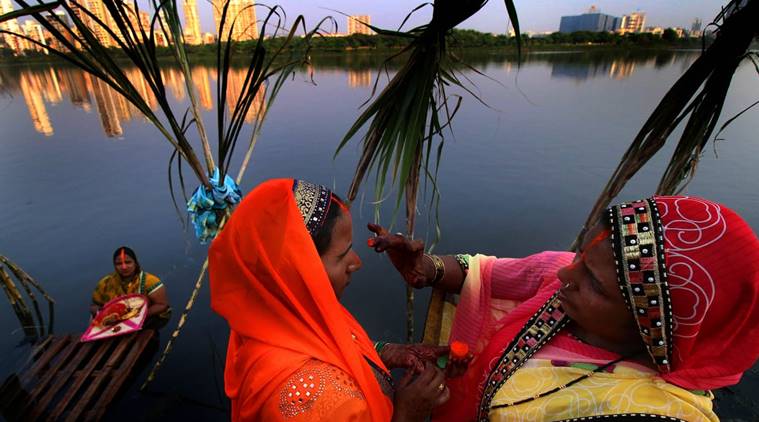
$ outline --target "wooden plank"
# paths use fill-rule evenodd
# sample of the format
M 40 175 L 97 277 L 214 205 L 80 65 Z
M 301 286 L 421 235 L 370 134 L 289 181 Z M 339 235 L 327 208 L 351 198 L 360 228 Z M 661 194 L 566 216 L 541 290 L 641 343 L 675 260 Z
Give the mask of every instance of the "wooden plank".
M 131 352 L 126 357 L 119 368 L 115 371 L 111 381 L 92 410 L 86 414 L 85 420 L 100 420 L 105 412 L 107 407 L 115 397 L 128 377 L 132 372 L 133 368 L 137 361 L 142 355 L 147 345 L 155 334 L 155 330 L 143 330 L 138 332 L 133 343 Z
M 55 339 L 47 349 L 34 364 L 30 370 L 24 373 L 24 378 L 29 378 L 35 375 L 50 362 L 53 358 L 57 356 L 60 351 L 72 340 L 72 336 L 66 335 Z
M 66 392 L 62 399 L 58 402 L 51 414 L 50 419 L 55 420 L 61 416 L 68 405 L 73 398 L 82 387 L 92 371 L 99 365 L 104 356 L 106 356 L 112 347 L 114 343 L 113 341 L 104 341 L 100 342 L 96 342 L 96 350 L 93 356 L 86 365 L 79 373 L 78 379 L 74 382 L 70 383 Z
M 32 347 L 32 352 L 30 356 L 31 360 L 37 360 L 43 351 L 50 345 L 53 340 L 58 339 L 51 335 L 46 336 L 41 342 L 39 342 Z
M 32 381 L 32 374 L 36 372 L 50 360 L 58 352 L 43 353 L 50 348 L 51 343 L 56 342 L 54 346 L 58 350 L 66 344 L 66 338 L 62 339 L 51 336 L 47 336 L 45 339 L 33 346 L 29 357 L 24 365 L 24 370 L 17 375 L 13 374 L 7 378 L 5 383 L 0 387 L 0 397 L 2 400 L 0 407 L 5 408 L 7 404 L 14 403 L 23 395 L 24 397 L 20 403 L 27 403 L 28 394 L 25 390 Z M 46 360 L 40 361 L 40 356 L 44 356 Z M 20 410 L 17 405 L 14 414 Z M 33 364 L 36 360 L 38 362 Z
M 35 400 L 44 390 L 57 373 L 59 369 L 63 367 L 68 361 L 69 357 L 77 348 L 78 342 L 74 341 L 70 341 L 59 355 L 55 365 L 51 367 L 28 394 L 29 399 L 23 402 L 23 405 L 19 412 L 20 415 L 25 414 L 30 407 L 34 406 Z M 28 383 L 31 382 L 30 375 L 23 374 L 22 379 L 26 379 Z M 47 356 L 42 357 L 48 362 L 56 356 Z M 64 336 L 61 340 L 71 340 L 71 336 Z M 64 341 L 62 344 L 66 344 Z
M 60 370 L 54 372 L 52 371 L 47 375 L 55 379 L 55 381 L 45 395 L 40 398 L 36 401 L 36 407 L 32 408 L 28 418 L 31 420 L 38 420 L 42 414 L 46 409 L 48 405 L 63 386 L 69 381 L 72 374 L 89 355 L 89 353 L 92 348 L 92 343 L 86 343 L 72 342 L 75 346 L 76 352 Z
M 91 382 L 88 388 L 82 397 L 78 401 L 66 418 L 67 421 L 76 421 L 82 413 L 88 406 L 100 386 L 106 379 L 110 380 L 111 374 L 121 361 L 125 352 L 133 343 L 134 335 L 129 335 L 118 338 L 116 346 L 114 350 L 109 357 L 103 368 L 91 373 Z
M 0 392 L 0 420 L 21 420 L 20 415 L 19 403 L 25 403 L 28 397 L 26 393 L 21 386 L 19 377 L 15 374 L 11 374 L 5 381 Z

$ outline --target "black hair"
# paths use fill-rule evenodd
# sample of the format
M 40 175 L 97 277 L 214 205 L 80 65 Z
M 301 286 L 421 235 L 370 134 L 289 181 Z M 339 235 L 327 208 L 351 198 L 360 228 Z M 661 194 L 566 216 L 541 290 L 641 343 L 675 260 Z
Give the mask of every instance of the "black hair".
M 337 220 L 342 214 L 341 210 L 343 202 L 341 198 L 337 194 L 331 193 L 331 199 L 327 213 L 321 226 L 312 236 L 313 241 L 320 256 L 326 252 L 331 242 L 333 229 Z
M 133 259 L 136 265 L 136 273 L 140 273 L 141 269 L 139 262 L 134 251 L 130 248 L 126 246 L 121 246 L 114 251 L 113 256 L 113 262 L 115 265 L 116 258 L 121 255 L 122 252 Z

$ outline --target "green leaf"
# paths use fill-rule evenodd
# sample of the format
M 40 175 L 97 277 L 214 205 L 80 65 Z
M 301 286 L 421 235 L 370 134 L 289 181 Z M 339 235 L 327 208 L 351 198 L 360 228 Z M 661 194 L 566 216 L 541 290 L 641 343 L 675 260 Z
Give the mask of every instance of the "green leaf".
M 54 2 L 41 4 L 24 8 L 7 13 L 0 16 L 0 23 L 8 20 L 15 19 L 31 15 L 36 13 L 40 13 L 54 10 L 62 4 L 59 0 Z

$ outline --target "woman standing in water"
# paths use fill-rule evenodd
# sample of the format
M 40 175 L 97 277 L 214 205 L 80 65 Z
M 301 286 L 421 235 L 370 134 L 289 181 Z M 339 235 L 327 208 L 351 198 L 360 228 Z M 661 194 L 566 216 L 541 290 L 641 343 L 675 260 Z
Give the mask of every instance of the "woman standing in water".
M 460 295 L 450 339 L 467 342 L 476 355 L 464 377 L 450 381 L 451 400 L 435 412 L 434 421 L 537 420 L 606 420 L 615 416 L 627 420 L 652 420 L 717 421 L 710 390 L 736 384 L 759 357 L 759 240 L 743 219 L 725 206 L 699 198 L 662 196 L 611 206 L 601 220 L 586 235 L 577 253 L 545 252 L 521 259 L 497 258 L 486 256 L 424 256 L 420 241 L 413 242 L 373 225 L 369 228 L 378 235 L 372 242 L 378 252 L 386 251 L 407 282 L 416 287 L 434 286 Z
M 154 275 L 143 271 L 133 250 L 125 246 L 121 246 L 113 254 L 114 272 L 103 277 L 98 283 L 92 295 L 91 313 L 95 315 L 102 306 L 114 298 L 128 294 L 141 294 L 147 296 L 149 302 L 148 317 L 157 316 L 166 319 L 170 311 L 166 289 L 161 280 Z
M 214 311 L 226 319 L 231 329 L 225 369 L 225 391 L 232 404 L 232 420 L 299 421 L 424 421 L 432 409 L 448 400 L 449 394 L 444 373 L 429 362 L 448 352 L 447 348 L 408 346 L 378 352 L 362 327 L 340 301 L 343 292 L 361 266 L 361 260 L 353 249 L 351 214 L 341 200 L 324 187 L 299 180 L 279 179 L 262 183 L 245 197 L 211 247 L 209 253 L 211 304 Z M 395 384 L 388 370 L 396 367 L 410 368 L 405 377 Z

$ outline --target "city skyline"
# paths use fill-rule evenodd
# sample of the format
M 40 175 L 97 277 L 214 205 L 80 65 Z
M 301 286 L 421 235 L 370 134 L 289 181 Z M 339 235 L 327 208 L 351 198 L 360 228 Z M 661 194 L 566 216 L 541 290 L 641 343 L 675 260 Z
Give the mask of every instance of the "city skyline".
M 616 16 L 629 15 L 636 12 L 646 12 L 646 26 L 690 28 L 694 19 L 698 18 L 708 24 L 728 1 L 708 0 L 670 0 L 666 2 L 651 0 L 593 0 L 589 1 L 567 0 L 534 0 L 529 2 L 517 1 L 516 6 L 523 32 L 557 32 L 561 16 L 586 13 L 590 7 L 595 5 L 599 12 Z M 368 0 L 358 4 L 348 0 L 324 0 L 317 3 L 306 3 L 296 0 L 281 0 L 276 3 L 281 5 L 287 13 L 290 24 L 296 15 L 304 15 L 309 28 L 326 16 L 334 16 L 338 25 L 338 32 L 344 33 L 348 31 L 345 17 L 339 13 L 349 15 L 371 15 L 372 24 L 381 28 L 395 29 L 417 4 L 402 0 Z M 507 32 L 507 13 L 502 1 L 489 1 L 484 8 L 468 20 L 462 23 L 459 28 L 502 34 Z M 212 8 L 208 1 L 198 2 L 198 7 L 202 32 L 214 32 L 213 27 Z M 431 7 L 425 7 L 413 15 L 404 28 L 409 29 L 414 26 L 425 23 L 431 18 Z M 265 9 L 257 10 L 260 19 L 265 18 Z
M 584 3 L 576 0 L 558 1 L 537 0 L 524 4 L 516 3 L 523 33 L 544 33 L 558 31 L 562 15 L 581 15 L 591 10 L 600 13 L 617 16 L 644 14 L 647 26 L 663 28 L 673 27 L 690 28 L 695 21 L 708 22 L 724 3 L 723 1 L 672 1 L 663 3 L 650 0 L 598 0 L 591 3 Z M 215 36 L 223 0 L 207 0 L 199 3 L 195 0 L 178 0 L 186 40 L 190 45 L 209 41 L 209 33 Z M 356 8 L 345 0 L 328 0 L 333 6 L 304 4 L 290 0 L 283 0 L 279 2 L 291 18 L 295 14 L 304 14 L 308 22 L 314 22 L 328 15 L 337 16 L 337 33 L 353 33 L 355 29 L 334 11 L 344 12 Z M 482 10 L 458 27 L 465 29 L 475 29 L 483 32 L 506 33 L 512 30 L 507 21 L 505 7 L 501 2 L 488 2 Z M 230 0 L 229 15 L 238 17 L 232 39 L 245 40 L 257 38 L 259 31 L 254 0 Z M 381 5 L 376 1 L 364 2 L 358 11 L 375 25 L 390 28 L 398 24 L 390 22 L 400 16 L 406 5 L 398 0 L 385 0 Z M 426 22 L 432 9 L 427 6 L 410 18 L 405 29 Z M 102 0 L 82 0 L 82 4 L 97 16 L 109 21 L 103 14 Z M 7 29 L 21 28 L 27 33 L 31 28 L 28 18 L 22 21 L 11 20 L 2 24 Z M 98 28 L 93 28 L 97 37 L 106 45 L 115 45 L 114 41 L 99 33 Z M 6 12 L 18 7 L 11 5 L 11 0 L 0 0 L 0 9 Z M 138 21 L 150 21 L 147 13 L 141 11 Z M 5 43 L 13 46 L 13 42 L 5 36 Z M 166 40 L 158 40 L 160 44 L 165 44 Z M 366 13 L 374 9 L 377 13 Z M 334 28 L 324 28 L 330 31 Z

